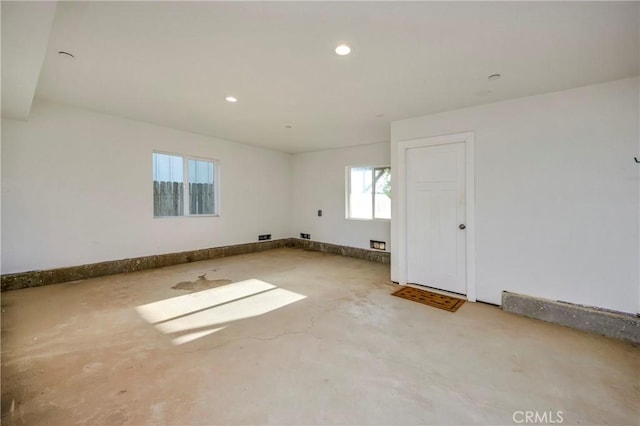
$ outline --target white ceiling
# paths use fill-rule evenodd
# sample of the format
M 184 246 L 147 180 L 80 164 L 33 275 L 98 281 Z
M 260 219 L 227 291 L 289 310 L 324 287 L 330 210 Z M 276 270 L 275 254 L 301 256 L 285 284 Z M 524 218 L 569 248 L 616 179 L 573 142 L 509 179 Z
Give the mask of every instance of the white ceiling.
M 29 114 L 47 47 L 48 38 L 54 18 L 56 3 L 1 2 L 1 53 L 2 97 L 1 102 L 2 116 L 17 119 L 26 119 Z
M 463 2 L 75 2 L 59 2 L 35 97 L 66 103 L 129 118 L 289 152 L 299 152 L 389 140 L 389 121 L 638 75 L 640 71 L 639 2 Z M 332 50 L 342 41 L 352 45 L 352 55 L 340 58 Z M 499 81 L 487 81 L 488 74 L 502 73 Z M 232 105 L 223 99 L 231 94 L 240 100 Z M 56 53 L 62 50 L 75 54 L 75 60 Z

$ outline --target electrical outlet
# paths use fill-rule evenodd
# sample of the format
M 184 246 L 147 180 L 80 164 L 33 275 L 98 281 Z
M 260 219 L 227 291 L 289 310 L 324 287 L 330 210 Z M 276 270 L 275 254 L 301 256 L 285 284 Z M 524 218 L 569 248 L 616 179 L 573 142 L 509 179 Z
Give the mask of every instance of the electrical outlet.
M 310 234 L 304 233 L 300 233 L 300 238 L 303 239 L 310 239 Z
M 382 241 L 380 241 L 370 240 L 370 247 L 371 249 L 382 250 L 386 250 L 386 242 Z
M 271 234 L 261 234 L 263 235 L 259 235 L 258 240 L 260 241 L 271 240 Z

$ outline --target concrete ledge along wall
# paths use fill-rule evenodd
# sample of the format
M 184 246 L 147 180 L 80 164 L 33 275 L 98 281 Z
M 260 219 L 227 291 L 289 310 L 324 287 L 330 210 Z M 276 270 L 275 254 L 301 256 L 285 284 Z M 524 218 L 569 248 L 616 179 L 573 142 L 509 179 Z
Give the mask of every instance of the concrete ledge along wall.
M 115 274 L 131 272 L 223 257 L 257 252 L 285 247 L 292 247 L 357 258 L 376 262 L 390 264 L 390 257 L 388 252 L 378 252 L 370 250 L 294 238 L 273 240 L 211 248 L 117 260 L 75 266 L 2 275 L 0 287 L 2 291 L 7 291 L 53 284 Z

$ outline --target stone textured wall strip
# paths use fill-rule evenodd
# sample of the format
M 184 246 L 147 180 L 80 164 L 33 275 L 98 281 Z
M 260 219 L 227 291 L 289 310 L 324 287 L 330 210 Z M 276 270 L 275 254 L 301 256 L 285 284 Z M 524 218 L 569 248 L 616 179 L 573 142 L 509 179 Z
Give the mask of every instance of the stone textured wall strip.
M 502 309 L 509 312 L 540 320 L 606 336 L 628 341 L 635 343 L 640 343 L 640 318 L 634 315 L 609 311 L 598 308 L 584 306 L 538 298 L 504 291 L 502 297 Z
M 264 242 L 243 244 L 195 250 L 191 251 L 164 254 L 96 263 L 38 271 L 31 271 L 13 274 L 2 275 L 0 281 L 0 291 L 7 291 L 53 284 L 122 273 L 131 272 L 211 259 L 239 254 L 243 254 L 283 247 L 291 247 L 290 239 L 281 239 Z
M 0 291 L 7 291 L 53 284 L 110 275 L 137 271 L 205 260 L 269 250 L 282 247 L 299 248 L 362 259 L 386 264 L 390 264 L 390 252 L 380 252 L 364 249 L 295 238 L 283 239 L 209 248 L 183 252 L 170 253 L 75 266 L 47 270 L 1 275 Z

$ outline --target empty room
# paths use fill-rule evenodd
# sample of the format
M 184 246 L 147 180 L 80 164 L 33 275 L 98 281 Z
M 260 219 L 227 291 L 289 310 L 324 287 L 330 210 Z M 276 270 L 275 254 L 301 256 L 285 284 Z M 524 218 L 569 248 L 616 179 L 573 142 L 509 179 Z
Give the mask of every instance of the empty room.
M 637 425 L 640 420 L 640 2 L 377 2 L 1 1 L 1 424 L 6 425 L 507 425 L 530 424 Z

